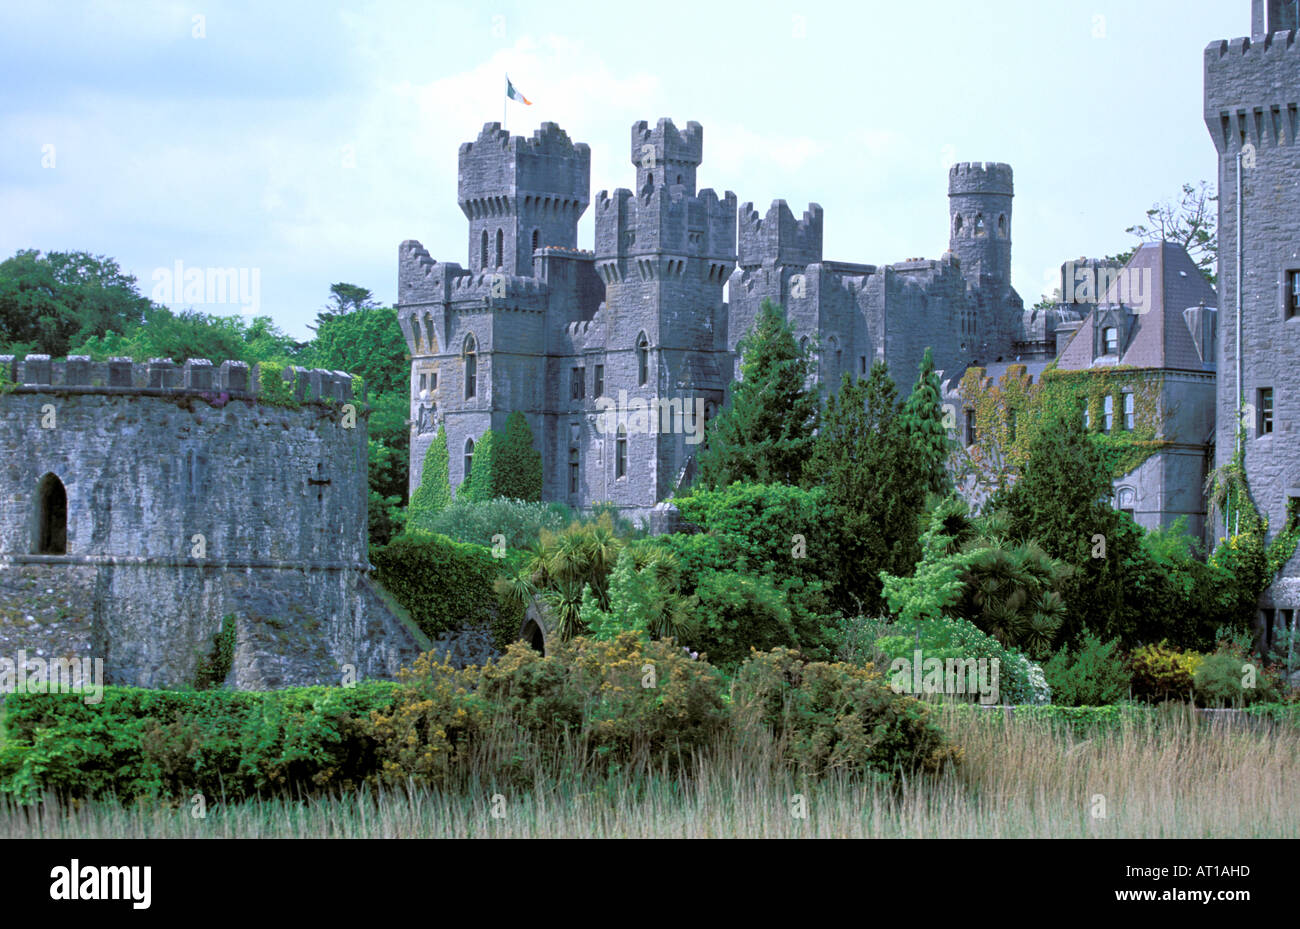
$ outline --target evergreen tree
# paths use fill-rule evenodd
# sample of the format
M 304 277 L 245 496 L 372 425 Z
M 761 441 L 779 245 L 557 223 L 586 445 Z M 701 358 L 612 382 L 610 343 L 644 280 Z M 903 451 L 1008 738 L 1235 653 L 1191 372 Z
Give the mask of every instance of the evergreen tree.
M 452 497 L 449 480 L 449 454 L 445 430 L 441 425 L 434 440 L 430 445 L 425 456 L 420 486 L 416 490 L 412 496 L 410 506 L 411 522 L 417 523 L 422 515 L 440 512 L 451 503 Z
M 804 475 L 809 484 L 824 488 L 828 519 L 839 535 L 837 602 L 845 609 L 874 614 L 883 607 L 881 571 L 900 576 L 910 576 L 919 556 L 920 519 L 924 509 L 927 484 L 915 450 L 902 421 L 896 386 L 883 362 L 876 362 L 866 380 L 855 380 L 846 373 L 837 394 L 830 397 Z
M 457 490 L 456 499 L 463 502 L 483 502 L 494 498 L 494 458 L 495 432 L 489 428 L 475 444 L 470 472 Z
M 903 425 L 910 437 L 929 491 L 945 495 L 952 490 L 952 482 L 946 467 L 951 449 L 951 441 L 944 423 L 941 387 L 934 365 L 931 349 L 927 347 L 919 367 L 918 378 L 903 408 L 902 415 Z
M 515 411 L 507 419 L 504 437 L 495 449 L 492 465 L 493 478 L 492 497 L 504 497 L 529 501 L 540 501 L 543 487 L 543 466 L 541 453 L 534 448 L 532 434 L 526 419 L 522 413 Z
M 740 340 L 741 380 L 731 385 L 728 404 L 711 424 L 699 460 L 699 485 L 713 490 L 737 481 L 796 484 L 811 447 L 817 420 L 817 393 L 808 384 L 810 366 L 807 353 L 799 348 L 780 308 L 764 299 L 753 329 Z

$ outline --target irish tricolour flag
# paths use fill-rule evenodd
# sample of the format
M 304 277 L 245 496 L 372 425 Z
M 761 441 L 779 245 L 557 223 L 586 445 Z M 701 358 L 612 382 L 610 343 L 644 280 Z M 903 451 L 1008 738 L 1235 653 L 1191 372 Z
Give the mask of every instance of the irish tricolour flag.
M 507 98 L 530 106 L 532 102 L 525 98 L 513 85 L 507 75 L 506 80 L 506 94 Z

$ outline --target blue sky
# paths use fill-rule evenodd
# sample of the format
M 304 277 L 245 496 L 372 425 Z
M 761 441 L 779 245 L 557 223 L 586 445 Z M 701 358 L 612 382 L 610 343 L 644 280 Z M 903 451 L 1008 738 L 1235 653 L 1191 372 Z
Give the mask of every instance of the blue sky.
M 362 284 L 387 303 L 395 297 L 397 245 L 418 238 L 437 259 L 467 263 L 465 221 L 456 204 L 457 147 L 502 115 L 504 72 L 535 105 L 510 104 L 509 129 L 527 135 L 548 119 L 592 147 L 592 192 L 633 185 L 628 128 L 637 120 L 699 121 L 705 128 L 699 186 L 731 191 L 762 209 L 781 197 L 798 213 L 812 200 L 825 208 L 825 257 L 880 265 L 947 249 L 947 166 L 954 161 L 1006 161 L 1015 168 L 1013 281 L 1029 304 L 1047 289 L 1047 278 L 1066 259 L 1115 253 L 1132 242 L 1123 231 L 1186 182 L 1215 179 L 1215 152 L 1202 121 L 1202 51 L 1210 41 L 1249 33 L 1249 0 L 933 0 L 923 3 L 501 3 L 160 3 L 8 3 L 0 8 L 0 256 L 25 248 L 84 250 L 114 256 L 149 295 L 158 267 L 238 267 L 259 271 L 261 312 L 301 339 L 335 280 Z M 579 244 L 592 247 L 591 209 L 580 224 Z M 239 306 L 198 304 L 210 312 L 235 313 Z

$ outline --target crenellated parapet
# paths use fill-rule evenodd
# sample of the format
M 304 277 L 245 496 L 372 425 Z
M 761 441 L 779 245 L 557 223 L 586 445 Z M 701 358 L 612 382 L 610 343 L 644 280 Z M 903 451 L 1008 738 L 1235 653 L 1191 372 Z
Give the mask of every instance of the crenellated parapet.
M 1205 51 L 1205 123 L 1220 154 L 1238 152 L 1248 143 L 1257 149 L 1293 146 L 1300 128 L 1300 48 L 1296 38 L 1299 34 L 1295 29 L 1270 33 L 1257 39 L 1239 38 L 1211 43 Z
M 630 154 L 637 171 L 637 193 L 661 186 L 682 186 L 688 195 L 695 193 L 697 170 L 703 159 L 703 130 L 699 122 L 689 121 L 685 130 L 678 130 L 671 119 L 661 118 L 653 129 L 643 120 L 632 125 Z
M 596 207 L 596 267 L 606 284 L 627 279 L 628 274 L 646 279 L 694 274 L 706 282 L 722 286 L 735 263 L 736 219 L 737 198 L 729 190 L 722 199 L 710 188 L 689 196 L 683 188 L 658 188 L 639 197 L 626 189 L 598 193 Z
M 29 393 L 50 392 L 158 395 L 204 395 L 210 399 L 225 395 L 226 399 L 272 399 L 272 403 L 289 399 L 306 404 L 329 404 L 353 400 L 353 376 L 345 372 L 289 366 L 266 369 L 280 377 L 284 385 L 269 393 L 262 385 L 260 368 L 238 361 L 225 361 L 216 366 L 209 359 L 189 359 L 180 364 L 168 359 L 153 359 L 148 362 L 135 362 L 128 358 L 111 358 L 97 363 L 88 356 L 70 356 L 65 360 L 54 361 L 47 355 L 34 354 L 19 361 L 13 356 L 0 356 L 0 381 L 8 381 L 15 392 Z
M 738 222 L 739 234 L 738 261 L 741 267 L 750 268 L 768 263 L 804 266 L 822 261 L 823 225 L 823 208 L 813 202 L 797 221 L 785 200 L 775 200 L 765 216 L 761 217 L 750 202 L 740 206 Z
M 1010 164 L 991 162 L 954 163 L 949 172 L 949 195 L 974 194 L 999 194 L 1010 197 L 1014 195 L 1013 172 Z

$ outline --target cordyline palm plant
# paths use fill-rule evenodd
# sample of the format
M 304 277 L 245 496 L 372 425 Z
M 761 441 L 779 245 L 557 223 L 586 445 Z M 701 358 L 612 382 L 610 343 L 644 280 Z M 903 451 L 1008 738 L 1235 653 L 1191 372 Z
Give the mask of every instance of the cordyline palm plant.
M 616 534 L 611 516 L 607 511 L 591 522 L 575 521 L 559 533 L 542 530 L 537 541 L 514 571 L 501 575 L 494 588 L 504 601 L 526 607 L 530 602 L 537 610 L 547 610 L 562 641 L 582 633 L 580 613 L 584 586 L 590 586 L 603 609 L 608 609 L 608 577 L 625 543 Z

